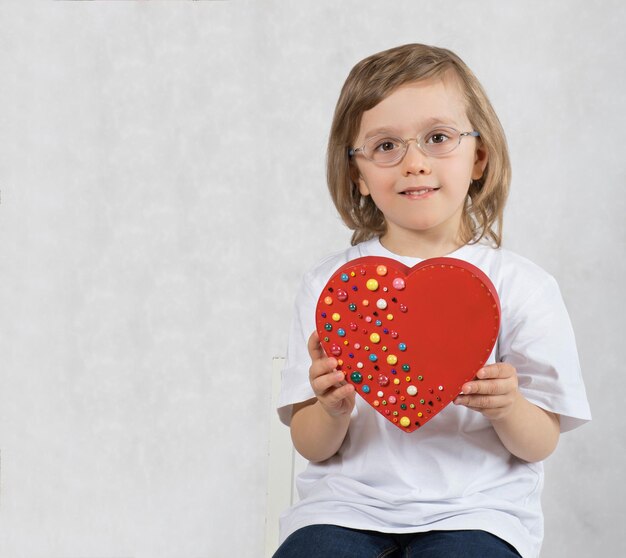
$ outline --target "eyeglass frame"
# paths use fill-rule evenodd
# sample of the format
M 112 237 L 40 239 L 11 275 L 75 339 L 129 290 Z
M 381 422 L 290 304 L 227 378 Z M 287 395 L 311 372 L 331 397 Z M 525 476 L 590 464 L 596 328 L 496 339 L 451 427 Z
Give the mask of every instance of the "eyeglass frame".
M 384 163 L 377 162 L 365 155 L 364 148 L 366 144 L 376 138 L 374 137 L 367 140 L 361 147 L 348 149 L 348 157 L 350 158 L 354 157 L 360 151 L 366 159 L 377 165 L 386 166 L 401 162 L 408 152 L 409 142 L 415 141 L 418 148 L 427 156 L 436 158 L 453 152 L 460 145 L 462 137 L 480 137 L 480 133 L 475 130 L 462 133 L 450 126 L 442 126 L 442 128 L 452 130 L 459 133 L 458 143 L 450 150 L 440 155 L 435 155 L 427 152 L 421 144 L 422 137 L 410 138 L 404 139 L 399 137 L 391 136 L 384 138 L 398 140 L 404 145 L 404 151 L 398 158 Z

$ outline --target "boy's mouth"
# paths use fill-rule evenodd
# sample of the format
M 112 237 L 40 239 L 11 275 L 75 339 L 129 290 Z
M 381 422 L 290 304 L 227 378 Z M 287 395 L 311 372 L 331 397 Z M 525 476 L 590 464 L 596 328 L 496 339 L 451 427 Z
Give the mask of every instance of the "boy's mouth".
M 439 190 L 439 187 L 427 187 L 423 186 L 425 187 L 420 187 L 408 188 L 400 192 L 401 195 L 412 197 L 420 197 Z

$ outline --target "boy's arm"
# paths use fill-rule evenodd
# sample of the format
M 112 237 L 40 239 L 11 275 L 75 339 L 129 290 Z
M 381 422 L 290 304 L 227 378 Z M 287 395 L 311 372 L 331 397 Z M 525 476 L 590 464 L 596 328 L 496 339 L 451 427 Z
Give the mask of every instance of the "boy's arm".
M 548 457 L 555 449 L 560 435 L 559 416 L 535 405 L 525 399 L 518 389 L 517 373 L 514 367 L 506 363 L 498 363 L 483 367 L 477 374 L 477 380 L 464 384 L 462 393 L 453 401 L 458 405 L 463 405 L 480 412 L 490 420 L 504 446 L 514 455 L 528 462 L 540 461 Z
M 355 403 L 354 386 L 345 382 L 343 373 L 336 371 L 337 361 L 333 358 L 326 357 L 321 347 L 317 333 L 312 333 L 308 343 L 308 348 L 312 361 L 310 369 L 310 381 L 316 398 L 294 405 L 291 422 L 291 435 L 296 450 L 309 461 L 318 462 L 332 457 L 339 449 L 346 435 Z

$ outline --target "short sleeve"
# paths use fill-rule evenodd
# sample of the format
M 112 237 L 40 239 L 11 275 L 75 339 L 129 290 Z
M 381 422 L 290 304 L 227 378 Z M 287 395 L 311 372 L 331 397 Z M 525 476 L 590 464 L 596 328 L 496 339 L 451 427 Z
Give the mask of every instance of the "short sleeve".
M 302 281 L 295 300 L 295 307 L 289 335 L 285 367 L 282 372 L 281 388 L 278 401 L 278 413 L 281 421 L 285 424 L 290 425 L 293 404 L 309 400 L 315 396 L 309 381 L 309 369 L 311 361 L 307 348 L 308 339 L 315 329 L 315 308 L 319 294 L 314 291 L 311 275 L 307 274 Z
M 591 419 L 591 415 L 581 372 L 573 328 L 558 286 L 554 278 L 546 274 L 542 281 L 529 293 L 520 294 L 517 298 L 519 303 L 503 309 L 501 334 L 498 343 L 498 360 L 509 363 L 517 369 L 520 391 L 530 401 L 545 410 L 559 414 L 562 432 L 574 429 Z

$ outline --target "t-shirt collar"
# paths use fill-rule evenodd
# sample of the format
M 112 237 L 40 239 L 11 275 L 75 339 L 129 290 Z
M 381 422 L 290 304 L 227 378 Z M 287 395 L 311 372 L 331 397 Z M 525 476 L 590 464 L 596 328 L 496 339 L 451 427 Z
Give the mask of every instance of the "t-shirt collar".
M 368 256 L 387 257 L 400 262 L 407 266 L 412 267 L 425 260 L 422 258 L 407 256 L 403 256 L 393 253 L 382 245 L 378 236 L 373 238 L 358 245 L 362 256 Z M 465 245 L 462 246 L 450 253 L 444 256 L 463 260 L 467 259 L 468 253 L 471 249 L 472 245 Z

